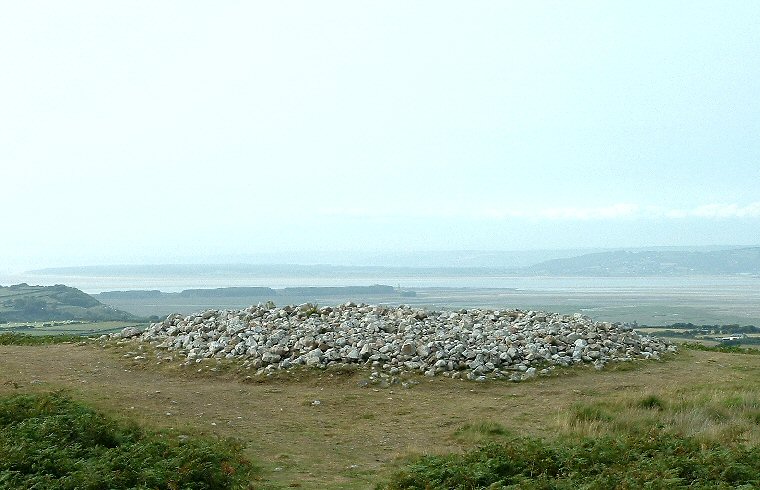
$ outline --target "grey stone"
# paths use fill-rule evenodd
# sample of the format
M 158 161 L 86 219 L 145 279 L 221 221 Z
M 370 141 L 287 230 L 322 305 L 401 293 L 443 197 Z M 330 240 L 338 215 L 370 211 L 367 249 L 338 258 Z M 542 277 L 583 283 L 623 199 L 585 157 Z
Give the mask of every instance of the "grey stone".
M 407 342 L 402 345 L 400 353 L 404 355 L 410 356 L 414 355 L 416 351 L 416 348 L 414 344 L 410 342 Z
M 131 338 L 140 335 L 141 331 L 138 328 L 134 327 L 127 327 L 123 329 L 122 329 L 119 335 L 119 337 L 124 339 L 129 338 Z
M 476 380 L 489 377 L 519 380 L 548 373 L 554 365 L 565 366 L 580 363 L 593 363 L 597 368 L 610 362 L 634 359 L 659 359 L 662 353 L 675 351 L 677 347 L 660 339 L 643 336 L 623 325 L 595 322 L 580 314 L 570 316 L 536 311 L 473 309 L 439 313 L 402 306 L 395 308 L 349 303 L 335 307 L 321 308 L 318 315 L 304 316 L 304 305 L 277 307 L 261 304 L 238 310 L 210 310 L 189 316 L 171 315 L 161 322 L 151 324 L 145 331 L 130 330 L 110 335 L 114 339 L 137 339 L 176 353 L 176 357 L 195 362 L 210 358 L 244 359 L 247 366 L 264 374 L 301 364 L 318 367 L 343 363 L 372 365 L 386 377 L 389 371 L 395 376 L 415 372 Z M 550 364 L 538 373 L 535 366 Z

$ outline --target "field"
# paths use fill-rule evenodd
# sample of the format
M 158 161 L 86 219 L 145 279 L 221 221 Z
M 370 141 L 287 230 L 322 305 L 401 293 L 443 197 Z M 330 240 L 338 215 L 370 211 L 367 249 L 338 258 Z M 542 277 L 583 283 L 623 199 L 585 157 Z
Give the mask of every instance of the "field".
M 757 446 L 760 440 L 760 355 L 684 350 L 667 360 L 625 363 L 600 371 L 581 368 L 561 372 L 556 376 L 523 383 L 458 381 L 445 378 L 413 377 L 400 384 L 367 384 L 368 371 L 302 371 L 269 379 L 247 378 L 249 373 L 234 364 L 212 362 L 183 367 L 164 352 L 155 353 L 132 342 L 112 343 L 85 342 L 38 346 L 0 346 L 0 395 L 65 389 L 71 395 L 117 417 L 133 419 L 146 427 L 181 434 L 237 437 L 247 446 L 246 455 L 263 467 L 263 476 L 275 488 L 370 488 L 388 479 L 413 456 L 464 452 L 488 441 L 499 441 L 514 435 L 534 436 L 548 441 L 640 431 L 652 427 L 665 427 L 684 435 L 732 446 L 740 443 Z
M 16 332 L 39 336 L 40 335 L 80 335 L 84 336 L 93 335 L 98 335 L 117 332 L 128 326 L 135 326 L 142 329 L 148 324 L 131 321 L 99 321 L 95 322 L 83 321 L 50 321 L 48 322 L 11 322 L 0 325 L 0 335 L 4 332 Z

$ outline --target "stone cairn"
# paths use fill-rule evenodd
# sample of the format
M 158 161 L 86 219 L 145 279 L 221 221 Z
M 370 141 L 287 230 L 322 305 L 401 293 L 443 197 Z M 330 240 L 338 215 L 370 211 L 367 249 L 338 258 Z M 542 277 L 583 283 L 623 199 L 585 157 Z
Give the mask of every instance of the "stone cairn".
M 449 311 L 433 311 L 401 305 L 397 307 L 377 306 L 349 302 L 339 306 L 318 307 L 311 304 L 277 307 L 270 303 L 237 310 L 211 310 L 188 316 L 174 314 L 144 330 L 130 329 L 112 336 L 118 338 L 135 338 L 186 356 L 188 364 L 206 359 L 237 359 L 260 375 L 297 366 L 324 367 L 346 364 L 360 364 L 394 376 L 417 372 L 429 376 L 440 375 L 477 380 L 504 378 L 516 381 L 550 373 L 554 367 L 588 363 L 600 369 L 609 362 L 659 358 L 663 353 L 676 351 L 675 346 L 663 340 L 639 334 L 629 326 L 617 323 L 596 322 L 581 314 L 565 315 L 535 311 L 476 309 Z

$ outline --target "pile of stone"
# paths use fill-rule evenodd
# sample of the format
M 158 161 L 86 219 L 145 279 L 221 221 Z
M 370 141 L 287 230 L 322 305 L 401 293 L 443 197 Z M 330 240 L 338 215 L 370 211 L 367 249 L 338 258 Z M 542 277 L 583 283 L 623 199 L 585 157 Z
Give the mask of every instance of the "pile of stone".
M 639 334 L 628 326 L 615 323 L 596 322 L 581 314 L 565 315 L 535 311 L 476 309 L 452 311 L 431 311 L 407 306 L 391 307 L 349 303 L 334 307 L 318 307 L 310 304 L 276 307 L 272 304 L 253 306 L 240 310 L 210 310 L 190 316 L 170 315 L 162 322 L 151 324 L 143 333 L 133 330 L 115 335 L 122 338 L 133 337 L 186 356 L 188 362 L 198 362 L 208 358 L 241 359 L 245 365 L 262 373 L 303 365 L 317 367 L 345 364 L 364 364 L 391 375 L 419 372 L 429 376 L 441 375 L 471 379 L 508 378 L 517 381 L 549 372 L 553 367 L 589 363 L 601 368 L 609 362 L 659 358 L 663 353 L 675 351 L 675 347 L 663 340 Z

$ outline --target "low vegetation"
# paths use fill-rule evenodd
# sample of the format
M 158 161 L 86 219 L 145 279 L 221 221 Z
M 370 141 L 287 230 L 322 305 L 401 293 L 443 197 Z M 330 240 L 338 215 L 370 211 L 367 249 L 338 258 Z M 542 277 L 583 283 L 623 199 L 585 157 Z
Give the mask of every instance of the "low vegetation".
M 480 441 L 480 447 L 460 454 L 428 455 L 412 459 L 381 488 L 390 490 L 411 489 L 469 489 L 502 488 L 526 489 L 689 488 L 760 488 L 760 396 L 754 367 L 747 368 L 750 380 L 741 375 L 720 385 L 692 380 L 692 384 L 660 391 L 625 390 L 602 397 L 596 396 L 585 402 L 577 402 L 558 412 L 554 423 L 558 436 L 543 439 L 515 436 L 513 432 L 494 422 L 468 423 L 455 434 L 462 441 Z M 702 348 L 697 349 L 723 353 L 725 348 Z M 706 358 L 705 362 L 719 367 L 717 359 Z
M 729 447 L 716 443 L 705 443 L 696 438 L 683 436 L 656 429 L 646 432 L 551 442 L 525 437 L 513 438 L 504 443 L 489 443 L 463 455 L 429 456 L 418 459 L 393 476 L 388 484 L 377 487 L 390 490 L 413 489 L 476 489 L 495 488 L 522 489 L 564 489 L 659 488 L 664 489 L 695 488 L 756 488 L 760 483 L 760 448 Z
M 39 335 L 35 336 L 24 333 L 10 332 L 6 332 L 4 333 L 0 333 L 0 345 L 42 345 L 63 343 L 72 342 L 80 342 L 86 339 L 82 336 L 69 334 L 53 335 Z
M 42 394 L 10 396 L 0 399 L 0 488 L 82 489 L 115 488 L 216 489 L 249 488 L 256 471 L 250 462 L 240 456 L 241 448 L 233 442 L 145 431 L 132 424 L 121 423 L 103 415 L 59 392 Z
M 728 353 L 749 354 L 760 355 L 760 349 L 752 348 L 746 348 L 736 345 L 729 345 L 721 344 L 710 346 L 695 342 L 687 342 L 679 345 L 679 347 L 692 350 L 719 352 Z
M 24 424 L 40 424 L 35 436 L 51 444 L 63 441 L 48 454 L 74 455 L 53 464 L 83 476 L 87 465 L 104 478 L 114 478 L 124 472 L 133 480 L 99 480 L 89 487 L 86 479 L 70 487 L 49 486 L 44 479 L 36 488 L 233 488 L 247 485 L 334 489 L 361 488 L 396 489 L 555 488 L 617 489 L 648 488 L 760 488 L 760 356 L 702 347 L 684 349 L 659 361 L 612 363 L 603 369 L 570 368 L 520 383 L 489 381 L 481 383 L 448 379 L 442 376 L 370 380 L 370 368 L 284 371 L 259 379 L 237 362 L 210 359 L 186 365 L 165 352 L 125 340 L 114 342 L 76 342 L 72 345 L 0 346 L 0 395 L 32 397 L 31 405 L 57 405 L 56 396 L 80 408 L 84 406 L 52 390 L 62 389 L 121 421 L 126 413 L 142 430 L 129 423 L 118 424 L 124 448 L 139 441 L 130 431 L 144 435 L 137 455 L 109 456 L 115 448 L 89 443 L 86 427 L 95 426 L 100 415 L 85 406 L 81 423 L 75 421 L 80 415 L 43 422 L 39 414 L 24 418 Z M 29 450 L 21 460 L 32 460 L 32 449 L 43 451 L 43 444 L 25 442 L 26 433 L 10 428 L 0 414 L 0 488 L 32 488 L 37 480 L 10 480 L 9 450 Z M 140 483 L 134 474 L 171 476 L 189 460 L 211 472 L 228 464 L 236 470 L 225 483 L 191 482 Z M 217 445 L 210 462 L 185 454 L 191 447 Z M 261 473 L 249 468 L 240 455 L 260 463 Z M 17 403 L 5 412 L 15 416 L 27 409 Z M 48 342 L 20 336 L 7 343 Z M 67 425 L 87 439 L 68 439 Z M 240 439 L 246 448 L 223 442 L 228 436 Z M 94 446 L 97 459 L 76 452 Z M 46 468 L 41 455 L 34 468 Z M 147 456 L 157 454 L 165 460 L 159 462 Z M 211 438 L 184 438 L 183 433 Z
M 588 403 L 577 403 L 557 417 L 557 424 L 562 433 L 583 437 L 615 437 L 621 434 L 643 434 L 661 430 L 678 436 L 695 438 L 706 444 L 722 444 L 726 446 L 745 444 L 760 446 L 760 395 L 739 387 L 727 387 L 726 389 L 700 390 L 692 394 L 683 391 L 671 395 L 651 394 L 643 396 L 623 395 L 615 398 Z

